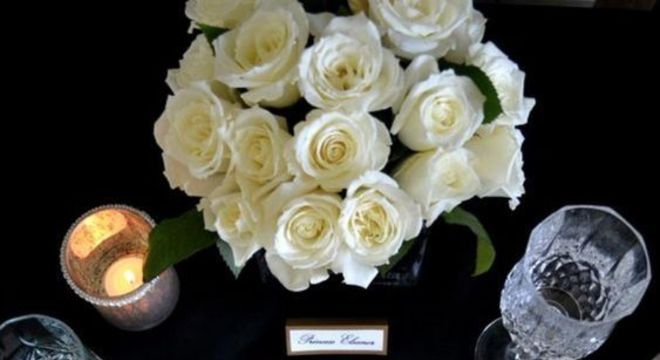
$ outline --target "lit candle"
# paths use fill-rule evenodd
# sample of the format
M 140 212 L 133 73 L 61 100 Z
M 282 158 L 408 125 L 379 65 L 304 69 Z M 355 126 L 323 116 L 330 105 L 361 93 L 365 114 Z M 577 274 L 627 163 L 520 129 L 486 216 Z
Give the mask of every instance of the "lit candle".
M 143 274 L 142 270 L 144 264 L 144 260 L 143 256 L 131 255 L 119 259 L 112 264 L 110 266 L 105 273 L 104 278 L 104 288 L 107 294 L 112 297 L 120 296 L 129 293 L 133 291 L 143 284 L 142 278 Z
M 114 325 L 122 329 L 134 331 L 146 330 L 159 324 L 166 319 L 175 307 L 179 293 L 179 283 L 175 270 L 171 267 L 149 282 L 143 283 L 143 268 L 149 248 L 149 235 L 155 222 L 146 214 L 136 209 L 121 205 L 109 205 L 91 210 L 76 221 L 69 230 L 63 243 L 60 257 L 62 272 L 69 286 L 84 300 L 94 305 L 101 315 Z

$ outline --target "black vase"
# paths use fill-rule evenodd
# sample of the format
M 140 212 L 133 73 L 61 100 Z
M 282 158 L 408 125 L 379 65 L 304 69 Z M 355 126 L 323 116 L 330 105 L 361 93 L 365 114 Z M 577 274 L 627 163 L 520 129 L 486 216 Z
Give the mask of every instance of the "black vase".
M 410 287 L 415 286 L 418 282 L 424 261 L 429 233 L 428 228 L 423 228 L 418 237 L 410 240 L 414 242 L 408 251 L 397 263 L 394 267 L 384 274 L 378 274 L 369 287 Z M 279 285 L 279 281 L 272 275 L 267 265 L 263 250 L 255 255 L 259 270 L 262 282 L 271 285 L 275 284 Z M 331 275 L 335 277 L 340 277 L 340 275 Z

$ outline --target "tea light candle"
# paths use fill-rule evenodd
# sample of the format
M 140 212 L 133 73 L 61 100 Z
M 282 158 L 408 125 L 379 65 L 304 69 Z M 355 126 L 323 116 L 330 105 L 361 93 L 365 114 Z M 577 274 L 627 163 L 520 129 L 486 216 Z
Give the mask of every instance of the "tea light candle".
M 61 253 L 61 266 L 65 279 L 76 294 L 93 305 L 112 324 L 122 329 L 136 331 L 152 328 L 166 319 L 173 310 L 179 296 L 179 287 L 178 278 L 173 268 L 169 268 L 150 282 L 144 283 L 142 271 L 148 249 L 148 236 L 155 223 L 148 215 L 136 209 L 122 205 L 109 205 L 94 209 L 85 214 L 74 223 L 68 232 L 63 243 Z
M 103 282 L 105 291 L 109 296 L 114 297 L 127 294 L 133 291 L 143 284 L 142 277 L 143 274 L 142 270 L 144 263 L 144 257 L 137 255 L 131 255 L 119 259 L 112 264 L 105 273 Z

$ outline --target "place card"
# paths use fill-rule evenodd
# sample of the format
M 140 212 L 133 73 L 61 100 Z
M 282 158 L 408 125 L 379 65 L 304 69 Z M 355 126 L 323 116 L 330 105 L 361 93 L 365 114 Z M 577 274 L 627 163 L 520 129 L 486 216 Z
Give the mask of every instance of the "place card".
M 387 355 L 388 335 L 388 325 L 386 321 L 364 321 L 352 320 L 348 321 L 326 320 L 297 319 L 287 321 L 286 329 L 287 355 L 291 356 L 304 355 L 344 355 L 351 354 L 374 355 Z

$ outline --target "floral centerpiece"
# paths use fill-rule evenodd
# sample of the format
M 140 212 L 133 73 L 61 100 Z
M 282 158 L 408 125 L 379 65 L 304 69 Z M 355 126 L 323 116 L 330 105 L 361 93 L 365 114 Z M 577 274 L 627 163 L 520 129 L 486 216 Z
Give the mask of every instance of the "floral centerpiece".
M 456 207 L 472 197 L 507 197 L 514 209 L 524 192 L 521 145 L 524 137 L 516 127 L 526 123 L 535 100 L 523 97 L 524 72 L 492 43 L 482 43 L 486 20 L 469 0 L 361 1 L 336 2 L 281 0 L 188 0 L 185 13 L 192 21 L 191 31 L 199 33 L 181 59 L 179 68 L 169 71 L 166 82 L 173 92 L 155 126 L 155 139 L 163 151 L 164 173 L 171 186 L 200 199 L 197 209 L 158 225 L 151 234 L 151 248 L 145 268 L 145 278 L 155 277 L 164 268 L 216 242 L 224 259 L 236 275 L 249 259 L 262 250 L 269 269 L 287 290 L 300 291 L 328 279 L 331 274 L 341 274 L 345 283 L 367 288 L 379 272 L 390 269 L 425 228 L 442 217 L 448 222 L 469 226 L 479 237 L 475 275 L 488 270 L 495 254 L 486 232 L 474 216 Z M 305 8 L 310 2 L 332 11 L 308 13 Z

